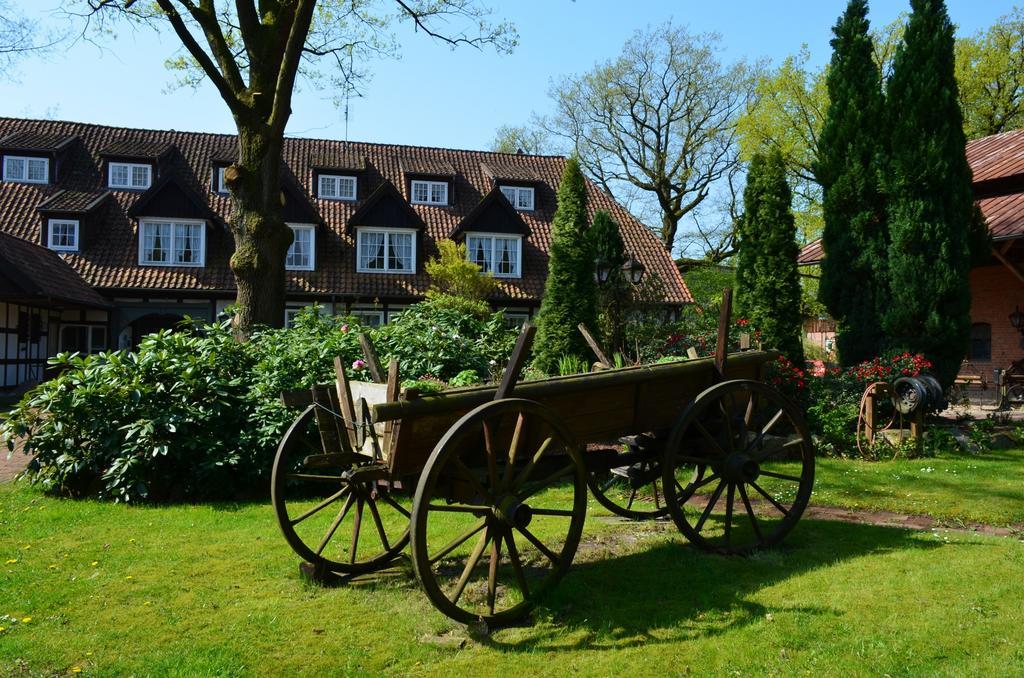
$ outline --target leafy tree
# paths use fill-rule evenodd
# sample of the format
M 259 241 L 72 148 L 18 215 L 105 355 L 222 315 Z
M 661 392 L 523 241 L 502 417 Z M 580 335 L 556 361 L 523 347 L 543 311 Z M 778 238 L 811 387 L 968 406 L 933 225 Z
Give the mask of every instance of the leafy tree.
M 596 286 L 594 279 L 595 263 L 593 243 L 588 236 L 586 184 L 578 161 L 571 157 L 566 163 L 557 193 L 558 204 L 552 223 L 552 239 L 548 272 L 543 299 L 537 320 L 538 327 L 534 365 L 544 373 L 557 373 L 559 359 L 564 356 L 589 357 L 590 351 L 576 326 L 581 323 L 595 328 Z
M 799 247 L 796 243 L 794 218 L 791 209 L 792 193 L 786 179 L 784 158 L 779 150 L 773 150 L 766 154 L 755 154 L 750 164 L 744 198 L 745 213 L 738 234 L 739 245 L 737 273 L 737 310 L 748 318 L 753 326 L 761 330 L 764 344 L 779 349 L 787 358 L 800 365 L 803 361 L 800 286 L 796 263 Z
M 968 276 L 971 265 L 972 224 L 974 219 L 970 169 L 965 156 L 965 139 L 954 69 L 954 30 L 942 0 L 911 0 L 912 11 L 901 46 L 896 55 L 886 99 L 891 154 L 885 174 L 891 244 L 889 252 L 889 280 L 892 300 L 884 317 L 885 332 L 895 347 L 923 353 L 934 363 L 941 382 L 948 386 L 956 375 L 967 346 L 970 329 L 970 293 Z
M 608 212 L 602 210 L 596 212 L 589 233 L 595 256 L 595 261 L 610 268 L 608 280 L 597 288 L 600 331 L 606 344 L 613 351 L 621 349 L 623 337 L 624 311 L 630 295 L 630 286 L 621 267 L 626 261 L 625 247 L 618 224 L 614 221 Z
M 0 72 L 11 78 L 16 62 L 31 53 L 44 51 L 52 47 L 63 38 L 55 34 L 44 35 L 39 23 L 15 11 L 8 0 L 0 0 Z
M 957 40 L 955 48 L 957 78 L 961 105 L 964 115 L 964 128 L 967 138 L 972 139 L 1024 127 L 1024 10 L 1015 7 L 1011 13 L 1000 18 L 995 24 L 971 37 Z
M 694 35 L 668 22 L 656 28 L 636 32 L 624 45 L 621 55 L 581 75 L 564 78 L 551 89 L 557 113 L 543 123 L 548 132 L 569 142 L 588 176 L 624 203 L 634 202 L 659 220 L 661 240 L 668 251 L 674 247 L 680 220 L 711 195 L 713 186 L 738 163 L 736 119 L 746 105 L 753 87 L 753 69 L 744 63 L 723 64 L 719 57 L 719 37 L 712 34 Z
M 879 164 L 885 153 L 882 135 L 885 115 L 879 68 L 872 57 L 873 46 L 868 27 L 866 0 L 851 0 L 834 28 L 833 54 L 827 77 L 830 105 L 818 140 L 817 157 L 812 170 L 823 188 L 823 244 L 826 258 L 821 267 L 820 298 L 838 325 L 837 340 L 840 359 L 844 365 L 856 364 L 880 354 L 883 340 L 881 313 L 888 307 L 885 203 L 879 184 Z
M 427 297 L 445 294 L 477 301 L 485 300 L 496 289 L 497 283 L 492 275 L 483 273 L 481 267 L 468 259 L 466 245 L 449 240 L 438 240 L 438 257 L 429 259 L 425 265 L 425 270 L 431 278 L 431 286 L 427 293 Z
M 476 0 L 364 0 L 238 0 L 232 3 L 209 0 L 156 0 L 151 3 L 128 0 L 75 0 L 70 6 L 83 6 L 82 14 L 105 38 L 116 19 L 157 29 L 171 28 L 187 55 L 168 62 L 182 73 L 181 82 L 193 85 L 208 79 L 233 114 L 238 136 L 238 159 L 224 173 L 234 203 L 229 223 L 236 244 L 230 263 L 237 284 L 236 332 L 246 338 L 255 325 L 281 326 L 285 299 L 285 257 L 293 235 L 282 218 L 281 173 L 283 135 L 290 116 L 295 82 L 300 74 L 319 87 L 353 91 L 367 75 L 364 63 L 372 57 L 397 55 L 397 41 L 389 31 L 395 22 L 410 21 L 420 31 L 453 47 L 492 45 L 501 50 L 509 50 L 517 43 L 514 29 L 507 23 L 492 24 Z M 449 23 L 454 19 L 472 26 L 464 31 Z
M 557 150 L 552 147 L 550 136 L 544 129 L 534 125 L 515 126 L 503 125 L 498 128 L 490 145 L 490 149 L 496 152 L 514 154 L 521 152 L 527 154 L 550 154 Z

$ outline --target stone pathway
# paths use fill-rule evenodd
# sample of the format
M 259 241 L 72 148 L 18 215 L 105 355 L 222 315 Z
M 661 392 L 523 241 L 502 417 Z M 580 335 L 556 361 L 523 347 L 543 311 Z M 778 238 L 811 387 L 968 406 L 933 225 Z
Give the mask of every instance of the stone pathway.
M 25 456 L 18 445 L 9 458 L 6 445 L 0 442 L 0 482 L 6 482 L 12 479 L 17 474 L 24 470 L 30 460 L 30 457 Z

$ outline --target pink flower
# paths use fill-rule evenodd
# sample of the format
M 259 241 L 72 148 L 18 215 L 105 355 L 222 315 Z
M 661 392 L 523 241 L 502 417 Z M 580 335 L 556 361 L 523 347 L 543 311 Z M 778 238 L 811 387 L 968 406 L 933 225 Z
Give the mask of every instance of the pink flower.
M 349 331 L 349 327 L 347 324 L 343 324 L 340 330 L 342 333 L 346 333 Z
M 361 370 L 365 367 L 366 363 L 360 359 L 356 359 L 352 364 L 352 370 Z

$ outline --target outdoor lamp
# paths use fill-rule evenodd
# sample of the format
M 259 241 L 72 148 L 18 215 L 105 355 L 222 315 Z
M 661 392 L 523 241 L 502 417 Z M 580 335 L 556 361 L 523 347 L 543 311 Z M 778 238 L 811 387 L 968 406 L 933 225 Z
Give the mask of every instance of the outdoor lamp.
M 641 281 L 645 272 L 645 266 L 631 254 L 622 266 L 622 269 L 627 279 L 634 285 L 638 285 Z
M 1015 310 L 1015 311 L 1009 314 L 1009 319 L 1012 326 L 1024 335 L 1024 313 L 1021 312 L 1018 305 Z
M 604 285 L 609 279 L 611 271 L 611 267 L 603 257 L 598 257 L 595 261 L 595 280 L 600 285 Z

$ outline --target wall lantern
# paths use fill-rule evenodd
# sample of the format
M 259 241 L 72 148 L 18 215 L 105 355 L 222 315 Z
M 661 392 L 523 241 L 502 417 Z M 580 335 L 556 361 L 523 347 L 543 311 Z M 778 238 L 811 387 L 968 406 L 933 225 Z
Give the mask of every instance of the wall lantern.
M 622 269 L 627 279 L 634 285 L 638 285 L 641 281 L 645 272 L 645 266 L 638 260 L 634 256 L 630 255 L 622 266 Z
M 611 267 L 607 261 L 604 258 L 600 257 L 595 260 L 595 280 L 600 285 L 606 284 L 611 274 Z
M 1012 311 L 1009 315 L 1010 324 L 1024 336 L 1024 313 L 1022 313 L 1018 305 L 1013 313 Z

